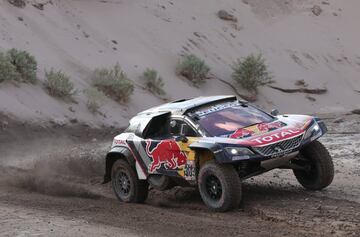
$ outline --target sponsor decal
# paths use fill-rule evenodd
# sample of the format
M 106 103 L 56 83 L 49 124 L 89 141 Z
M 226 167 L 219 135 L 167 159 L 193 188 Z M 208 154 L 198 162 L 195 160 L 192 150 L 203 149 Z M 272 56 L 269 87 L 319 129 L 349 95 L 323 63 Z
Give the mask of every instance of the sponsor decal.
M 286 124 L 280 121 L 275 121 L 277 122 L 267 123 L 262 123 L 252 126 L 245 128 L 241 128 L 237 130 L 232 134 L 228 137 L 231 138 L 239 139 L 242 138 L 247 138 L 256 135 L 271 131 L 273 131 L 279 128 L 286 126 Z
M 292 129 L 288 129 L 266 135 L 256 138 L 250 140 L 250 141 L 252 144 L 253 145 L 263 145 L 275 142 L 293 137 L 302 133 L 303 133 L 303 130 L 299 130 L 299 129 L 294 128 Z M 281 149 L 280 146 L 279 149 Z
M 243 138 L 253 136 L 251 135 L 255 133 L 255 132 L 251 130 L 245 128 L 241 128 L 237 130 L 234 133 L 229 136 L 229 138 Z
M 231 102 L 223 104 L 220 104 L 212 106 L 211 107 L 204 110 L 196 111 L 195 114 L 200 117 L 205 116 L 214 112 L 220 111 L 226 109 L 226 108 L 230 108 L 235 106 L 239 106 L 240 105 L 239 102 L 235 101 L 237 102 Z
M 257 129 L 261 132 L 266 132 L 271 131 L 282 127 L 285 125 L 282 122 L 278 121 L 277 122 L 269 123 L 261 123 L 257 125 L 256 124 Z
M 195 161 L 188 161 L 185 166 L 184 172 L 184 176 L 186 180 L 191 181 L 195 180 L 196 179 L 195 174 Z
M 127 146 L 126 142 L 124 140 L 120 140 L 114 139 L 114 144 L 119 145 L 126 145 Z
M 154 141 L 148 140 L 146 142 L 146 152 L 148 156 L 152 159 L 152 161 L 149 166 L 149 172 L 152 173 L 159 169 L 163 163 L 165 168 L 174 170 L 186 164 L 187 158 L 186 153 L 182 152 L 180 147 L 175 140 L 163 140 L 156 144 L 156 145 L 151 151 L 150 149 L 151 143 Z

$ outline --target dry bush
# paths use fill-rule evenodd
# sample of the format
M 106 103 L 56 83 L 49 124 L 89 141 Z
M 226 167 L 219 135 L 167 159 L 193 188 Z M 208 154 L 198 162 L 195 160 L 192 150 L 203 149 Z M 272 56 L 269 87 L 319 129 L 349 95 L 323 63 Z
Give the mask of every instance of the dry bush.
M 51 95 L 63 98 L 69 98 L 77 92 L 74 89 L 74 84 L 70 81 L 70 77 L 62 72 L 63 71 L 56 71 L 52 69 L 48 72 L 47 70 L 45 73 L 46 79 L 45 83 L 48 90 Z
M 15 66 L 16 70 L 21 76 L 19 79 L 24 82 L 26 82 L 35 83 L 37 79 L 36 75 L 37 69 L 37 62 L 34 56 L 30 55 L 28 52 L 20 50 L 14 48 L 7 51 L 6 55 L 11 63 Z
M 319 5 L 314 5 L 312 9 L 311 9 L 313 14 L 316 16 L 319 16 L 323 11 Z
M 90 89 L 86 89 L 84 92 L 87 98 L 87 108 L 88 108 L 90 112 L 95 113 L 99 112 L 100 107 L 102 106 L 105 100 L 106 96 L 104 93 L 96 88 L 88 88 Z
M 239 84 L 250 92 L 256 95 L 258 91 L 258 87 L 273 83 L 272 76 L 270 72 L 269 72 L 265 63 L 265 59 L 262 56 L 262 54 L 254 55 L 252 54 L 240 60 L 239 58 L 233 66 L 233 71 L 232 78 Z
M 20 8 L 24 8 L 26 5 L 26 1 L 24 0 L 8 0 L 9 3 L 15 6 Z
M 181 60 L 180 61 L 177 66 L 177 74 L 183 76 L 189 80 L 196 86 L 197 86 L 202 83 L 206 79 L 210 69 L 205 63 L 205 62 L 196 56 L 197 55 L 189 54 L 191 55 L 187 55 Z
M 153 69 L 146 69 L 141 77 L 144 82 L 147 89 L 154 94 L 160 95 L 164 95 L 165 93 L 164 89 L 163 91 L 164 84 L 163 79 L 159 76 L 157 71 Z
M 117 64 L 112 68 L 105 68 L 95 69 L 93 73 L 93 85 L 103 92 L 107 95 L 113 98 L 118 101 L 123 102 L 127 102 L 132 94 L 134 90 L 134 86 L 131 80 L 129 80 L 126 74 L 121 68 L 119 64 Z
M 0 82 L 7 81 L 16 80 L 18 79 L 20 75 L 17 73 L 16 68 L 9 60 L 9 58 L 4 55 L 4 54 L 0 52 Z

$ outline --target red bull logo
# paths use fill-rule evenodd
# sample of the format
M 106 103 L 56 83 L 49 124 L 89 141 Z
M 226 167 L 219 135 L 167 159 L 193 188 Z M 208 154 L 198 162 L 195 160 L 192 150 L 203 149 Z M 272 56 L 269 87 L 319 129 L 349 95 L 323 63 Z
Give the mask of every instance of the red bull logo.
M 187 157 L 186 156 L 184 152 L 182 152 L 178 144 L 177 144 L 175 140 L 166 140 L 160 141 L 150 152 L 150 148 L 152 141 L 148 140 L 147 142 L 146 140 L 146 151 L 148 155 L 148 156 L 152 158 L 152 163 L 151 163 L 149 168 L 149 172 L 152 173 L 161 167 L 161 164 L 164 164 L 166 169 L 174 169 L 178 168 L 178 167 L 186 164 Z
M 228 137 L 233 138 L 246 138 L 254 135 L 257 134 L 275 130 L 284 126 L 285 125 L 281 122 L 277 121 L 278 122 L 268 123 L 262 123 L 258 124 L 255 126 L 253 126 L 245 128 L 241 128 L 237 130 L 232 134 Z M 257 130 L 253 128 L 257 128 L 258 132 Z
M 237 130 L 232 134 L 231 133 L 230 138 L 242 138 L 251 136 L 251 135 L 255 132 L 247 129 L 241 128 Z
M 284 125 L 280 122 L 275 122 L 271 123 L 262 123 L 257 125 L 258 130 L 261 132 L 265 132 L 279 128 L 280 128 Z

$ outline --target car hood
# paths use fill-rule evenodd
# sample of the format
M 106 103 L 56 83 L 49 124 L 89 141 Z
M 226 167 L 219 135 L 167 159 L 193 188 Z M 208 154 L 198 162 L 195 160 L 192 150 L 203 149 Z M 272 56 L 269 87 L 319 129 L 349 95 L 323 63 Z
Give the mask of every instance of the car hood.
M 259 147 L 267 145 L 278 142 L 284 140 L 290 139 L 304 134 L 309 125 L 314 118 L 315 117 L 303 115 L 281 115 L 277 116 L 277 120 L 269 123 L 262 123 L 239 129 L 232 134 L 228 137 L 218 137 L 204 138 L 202 142 L 211 142 L 243 145 L 246 146 Z

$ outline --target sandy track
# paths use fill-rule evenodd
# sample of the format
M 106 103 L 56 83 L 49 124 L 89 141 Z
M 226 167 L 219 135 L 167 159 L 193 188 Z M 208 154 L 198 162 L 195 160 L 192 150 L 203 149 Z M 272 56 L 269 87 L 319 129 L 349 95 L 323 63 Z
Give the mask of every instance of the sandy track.
M 194 236 L 220 235 L 225 236 L 235 235 L 252 236 L 360 236 L 360 188 L 357 184 L 359 180 L 360 168 L 359 162 L 360 129 L 358 117 L 345 117 L 345 124 L 334 123 L 332 119 L 328 120 L 330 131 L 322 140 L 333 156 L 336 168 L 336 176 L 333 184 L 327 189 L 321 192 L 309 192 L 302 189 L 297 183 L 291 172 L 282 170 L 275 170 L 264 175 L 248 180 L 244 184 L 244 197 L 240 208 L 234 212 L 224 213 L 215 213 L 208 211 L 201 201 L 199 194 L 192 188 L 177 188 L 164 192 L 152 190 L 146 203 L 142 205 L 119 203 L 114 197 L 109 185 L 101 185 L 102 165 L 102 157 L 108 146 L 108 142 L 87 142 L 83 140 L 79 143 L 65 143 L 56 151 L 41 154 L 37 159 L 27 160 L 25 156 L 18 162 L 7 162 L 0 167 L 0 217 L 1 229 L 0 236 L 45 236 L 50 234 L 54 236 L 108 236 L 112 235 L 133 236 Z M 19 163 L 24 164 L 19 168 Z

